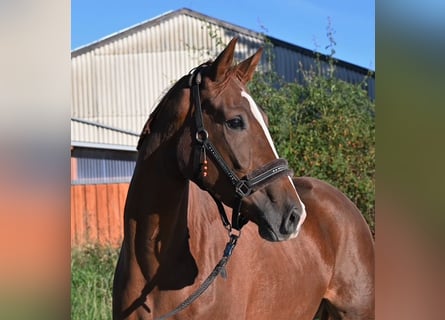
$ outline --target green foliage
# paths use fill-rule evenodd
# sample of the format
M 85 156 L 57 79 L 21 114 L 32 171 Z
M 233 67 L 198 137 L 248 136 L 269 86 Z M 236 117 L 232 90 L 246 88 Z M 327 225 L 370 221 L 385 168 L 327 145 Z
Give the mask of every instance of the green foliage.
M 82 248 L 76 248 L 72 249 L 71 260 L 71 319 L 86 320 L 107 319 L 111 319 L 112 287 L 113 276 L 118 254 L 118 250 L 96 246 L 87 246 Z
M 305 81 L 304 85 L 296 83 L 284 83 L 274 72 L 258 73 L 250 84 L 250 90 L 258 104 L 264 108 L 269 117 L 270 129 L 280 155 L 288 160 L 296 176 L 312 176 L 331 183 L 347 195 L 359 208 L 373 231 L 374 227 L 375 147 L 375 105 L 368 97 L 367 92 L 363 89 L 366 78 L 361 84 L 350 84 L 335 78 L 335 66 L 333 58 L 327 62 L 318 61 L 315 70 L 302 70 Z

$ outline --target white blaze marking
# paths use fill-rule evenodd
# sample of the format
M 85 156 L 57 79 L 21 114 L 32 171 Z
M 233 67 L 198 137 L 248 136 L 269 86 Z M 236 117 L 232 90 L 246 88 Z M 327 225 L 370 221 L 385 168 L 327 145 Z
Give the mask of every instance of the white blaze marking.
M 260 125 L 263 130 L 266 137 L 271 147 L 276 158 L 278 159 L 279 157 L 275 147 L 271 136 L 263 117 L 257 105 L 253 99 L 246 91 L 242 90 L 241 92 L 241 96 L 247 99 L 249 103 L 250 109 L 252 113 Z M 293 182 L 290 176 L 287 177 L 296 194 L 301 206 L 302 210 L 299 222 L 295 233 L 290 236 L 291 239 L 297 236 L 305 219 L 307 214 L 304 203 L 302 202 L 300 198 Z
M 242 96 L 248 100 L 250 107 L 252 113 L 259 123 L 264 132 L 269 143 L 273 151 L 276 158 L 279 159 L 278 154 L 273 143 L 272 138 L 264 120 L 264 119 L 258 107 L 253 99 L 248 93 L 243 90 L 241 93 L 241 97 Z

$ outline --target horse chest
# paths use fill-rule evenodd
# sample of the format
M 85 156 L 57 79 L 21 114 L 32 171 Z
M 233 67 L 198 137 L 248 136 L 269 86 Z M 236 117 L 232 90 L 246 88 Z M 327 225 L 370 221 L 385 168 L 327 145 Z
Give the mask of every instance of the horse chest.
M 305 319 L 306 314 L 311 315 L 315 313 L 313 301 L 319 301 L 326 287 L 326 282 L 319 271 L 313 266 L 310 273 L 306 272 L 308 263 L 308 253 L 296 243 L 289 242 L 277 243 L 270 243 L 259 238 L 254 225 L 247 225 L 244 230 L 239 242 L 227 267 L 227 279 L 218 277 L 209 289 L 187 310 L 194 319 L 207 319 L 211 317 L 221 319 L 285 319 L 298 315 L 300 319 Z M 211 257 L 198 263 L 199 273 L 192 291 L 200 284 L 211 271 L 219 257 L 213 249 L 208 248 Z M 205 249 L 201 248 L 198 252 L 202 255 Z M 305 300 L 310 303 L 304 304 Z

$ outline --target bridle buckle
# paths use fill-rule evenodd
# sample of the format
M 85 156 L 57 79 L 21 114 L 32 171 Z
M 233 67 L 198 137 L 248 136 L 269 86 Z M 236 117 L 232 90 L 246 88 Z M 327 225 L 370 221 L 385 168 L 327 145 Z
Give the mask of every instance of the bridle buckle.
M 235 187 L 235 191 L 239 197 L 243 198 L 251 194 L 252 193 L 252 189 L 249 184 L 248 181 L 244 180 L 239 180 Z

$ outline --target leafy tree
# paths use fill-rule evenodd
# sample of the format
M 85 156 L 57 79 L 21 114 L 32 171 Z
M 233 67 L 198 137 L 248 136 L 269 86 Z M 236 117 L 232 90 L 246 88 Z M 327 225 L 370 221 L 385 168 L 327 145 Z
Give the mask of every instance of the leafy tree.
M 318 59 L 313 70 L 301 70 L 305 83 L 284 83 L 274 71 L 257 73 L 250 85 L 250 90 L 258 104 L 264 107 L 269 118 L 270 130 L 280 155 L 288 160 L 296 176 L 312 176 L 328 182 L 340 189 L 358 206 L 373 231 L 375 214 L 374 197 L 375 175 L 375 104 L 369 98 L 365 89 L 366 78 L 359 84 L 347 83 L 335 77 L 335 61 L 331 55 L 327 63 Z
M 369 99 L 366 89 L 366 77 L 358 84 L 347 83 L 335 77 L 336 68 L 334 55 L 336 43 L 334 38 L 335 32 L 329 18 L 326 33 L 329 44 L 324 49 L 329 51 L 327 61 L 323 61 L 319 54 L 311 70 L 305 70 L 299 66 L 305 83 L 286 83 L 273 69 L 274 61 L 273 44 L 264 36 L 265 61 L 248 86 L 257 103 L 264 107 L 269 118 L 270 130 L 280 155 L 288 160 L 296 176 L 312 176 L 328 182 L 342 191 L 358 206 L 374 234 L 375 208 L 374 201 L 375 191 L 375 103 Z M 210 37 L 217 47 L 224 44 L 220 35 L 209 23 L 201 28 L 207 28 Z

